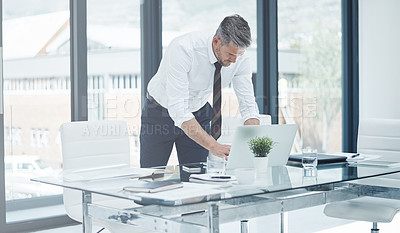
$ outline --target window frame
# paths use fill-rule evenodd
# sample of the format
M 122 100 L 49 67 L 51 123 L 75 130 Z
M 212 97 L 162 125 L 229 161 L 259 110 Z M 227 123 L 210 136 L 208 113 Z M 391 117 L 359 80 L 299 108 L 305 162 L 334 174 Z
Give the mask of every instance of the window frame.
M 342 82 L 343 107 L 342 116 L 342 151 L 355 153 L 357 150 L 357 141 L 359 118 L 359 50 L 358 9 L 358 0 L 342 0 L 342 47 L 342 63 L 343 67 Z

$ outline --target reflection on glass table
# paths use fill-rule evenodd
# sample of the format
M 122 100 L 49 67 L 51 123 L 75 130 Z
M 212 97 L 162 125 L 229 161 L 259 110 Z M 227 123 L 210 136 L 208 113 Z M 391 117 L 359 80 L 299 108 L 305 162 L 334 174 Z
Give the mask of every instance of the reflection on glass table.
M 337 201 L 365 195 L 365 190 L 342 182 L 400 172 L 400 167 L 385 168 L 381 167 L 354 167 L 344 163 L 337 166 L 318 167 L 314 174 L 305 176 L 303 168 L 289 166 L 269 167 L 266 176 L 255 180 L 252 184 L 244 185 L 238 184 L 236 180 L 225 182 L 209 182 L 205 183 L 189 182 L 191 174 L 178 166 L 171 166 L 155 168 L 144 173 L 142 169 L 136 168 L 130 168 L 132 173 L 121 176 L 118 170 L 107 169 L 108 177 L 90 180 L 90 174 L 86 174 L 85 179 L 71 181 L 65 180 L 63 176 L 38 178 L 33 180 L 40 182 L 83 191 L 83 204 L 87 211 L 86 224 L 91 221 L 89 217 L 102 218 L 145 227 L 162 227 L 162 229 L 174 232 L 217 232 L 220 223 L 239 220 L 254 217 L 324 204 L 328 201 Z M 166 180 L 179 181 L 183 183 L 183 187 L 160 192 L 152 193 L 123 191 L 124 187 L 131 185 L 140 180 L 149 182 Z M 112 207 L 99 206 L 91 203 L 91 193 L 101 194 L 131 200 L 143 206 L 132 209 L 118 210 Z M 195 164 L 201 168 L 201 172 L 205 172 L 206 164 Z M 164 225 L 160 226 L 157 221 L 165 221 Z M 236 208 L 240 208 L 240 216 L 238 213 Z

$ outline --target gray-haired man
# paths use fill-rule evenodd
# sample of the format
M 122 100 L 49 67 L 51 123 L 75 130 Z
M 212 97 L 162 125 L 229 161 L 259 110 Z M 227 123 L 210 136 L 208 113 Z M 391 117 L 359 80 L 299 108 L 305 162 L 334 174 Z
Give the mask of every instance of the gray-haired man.
M 233 15 L 225 18 L 221 23 L 214 36 L 209 36 L 196 32 L 185 34 L 174 39 L 166 50 L 158 71 L 149 82 L 147 98 L 142 110 L 140 141 L 141 145 L 140 152 L 141 167 L 163 166 L 167 164 L 174 142 L 175 144 L 180 164 L 206 161 L 208 151 L 215 155 L 227 158 L 230 151 L 230 146 L 221 144 L 216 141 L 221 133 L 221 87 L 227 87 L 231 81 L 239 101 L 239 108 L 245 124 L 251 125 L 259 124 L 258 116 L 259 112 L 255 101 L 251 77 L 250 61 L 244 50 L 251 44 L 251 35 L 248 23 L 240 15 Z M 213 96 L 213 110 L 208 102 L 211 93 Z

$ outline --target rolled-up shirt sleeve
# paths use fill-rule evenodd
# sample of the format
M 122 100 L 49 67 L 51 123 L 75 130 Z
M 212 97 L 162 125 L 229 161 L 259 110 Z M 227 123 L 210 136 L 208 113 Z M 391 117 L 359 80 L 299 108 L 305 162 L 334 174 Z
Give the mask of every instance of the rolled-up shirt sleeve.
M 166 62 L 167 60 L 166 69 L 166 74 L 165 74 L 167 78 L 166 89 L 167 96 L 166 97 L 168 101 L 167 108 L 170 116 L 174 122 L 175 126 L 181 128 L 182 123 L 186 121 L 190 120 L 194 118 L 194 116 L 188 108 L 189 104 L 189 86 L 188 73 L 191 68 L 191 64 L 193 60 L 193 52 L 185 48 L 184 44 L 177 43 L 173 41 L 170 45 L 165 54 Z
M 238 98 L 239 108 L 243 121 L 253 118 L 259 119 L 259 110 L 257 105 L 255 99 L 252 81 L 251 79 L 252 75 L 249 57 L 245 57 L 243 62 L 239 69 L 236 73 L 232 80 L 233 87 L 237 97 Z

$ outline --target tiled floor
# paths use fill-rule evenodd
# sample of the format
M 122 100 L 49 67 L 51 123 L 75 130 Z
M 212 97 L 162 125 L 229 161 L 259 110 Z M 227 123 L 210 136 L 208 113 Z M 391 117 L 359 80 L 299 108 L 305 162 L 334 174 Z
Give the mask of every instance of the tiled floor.
M 336 219 L 326 217 L 322 212 L 323 206 L 315 207 L 289 212 L 288 217 L 288 233 L 365 233 L 369 233 L 372 223 L 362 222 L 355 222 Z M 280 224 L 279 215 L 269 216 L 249 220 L 250 227 L 249 228 L 249 233 L 280 233 L 279 228 Z M 400 215 L 395 217 L 391 223 L 383 223 L 378 225 L 382 233 L 399 233 Z M 81 225 L 80 225 L 66 227 L 36 232 L 37 233 L 73 233 L 82 231 Z M 223 224 L 221 227 L 221 233 L 240 233 L 240 223 L 236 223 Z M 100 228 L 93 229 L 93 233 L 96 233 Z M 110 233 L 106 229 L 100 232 L 103 233 Z

